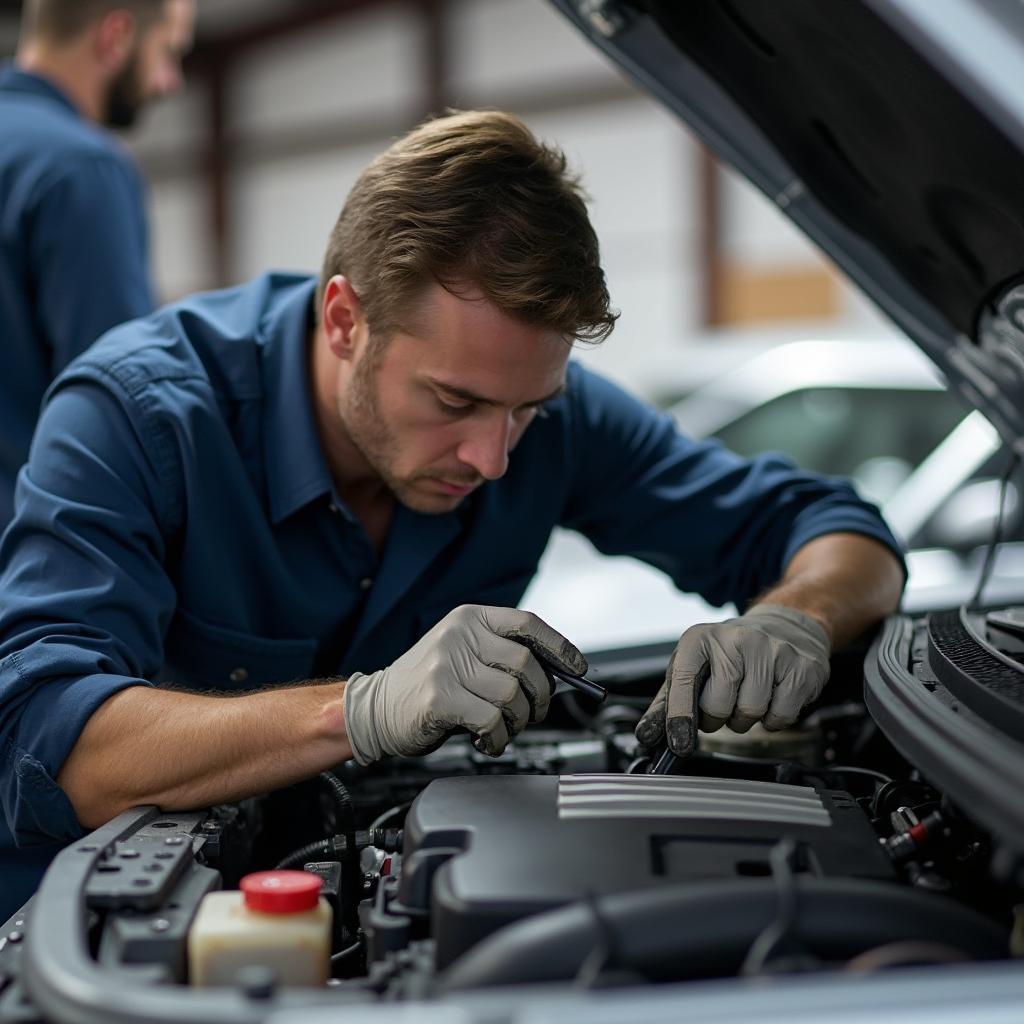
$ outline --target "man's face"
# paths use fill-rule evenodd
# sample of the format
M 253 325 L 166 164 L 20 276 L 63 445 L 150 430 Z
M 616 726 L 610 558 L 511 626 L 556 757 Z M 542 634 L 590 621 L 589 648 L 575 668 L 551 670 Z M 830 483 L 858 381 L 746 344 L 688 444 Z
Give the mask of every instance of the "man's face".
M 436 284 L 426 289 L 411 323 L 383 343 L 378 338 L 370 345 L 367 331 L 347 373 L 339 375 L 337 409 L 346 435 L 371 469 L 405 506 L 426 514 L 452 511 L 478 486 L 505 474 L 509 455 L 535 417 L 543 414 L 543 404 L 563 391 L 570 344 L 557 333 L 513 320 L 479 297 L 459 298 Z
M 110 83 L 107 96 L 106 125 L 116 128 L 128 128 L 134 125 L 142 109 L 152 100 L 179 91 L 183 82 L 181 61 L 192 45 L 195 11 L 194 0 L 165 0 L 163 17 L 142 29 L 126 65 Z

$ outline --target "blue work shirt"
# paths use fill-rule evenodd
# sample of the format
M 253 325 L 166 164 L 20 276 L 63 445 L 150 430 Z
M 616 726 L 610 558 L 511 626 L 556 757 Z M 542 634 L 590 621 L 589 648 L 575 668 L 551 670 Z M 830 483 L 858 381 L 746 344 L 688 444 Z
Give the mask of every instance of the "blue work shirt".
M 0 750 L 0 876 L 25 899 L 56 848 L 81 834 L 72 806 L 54 780 L 91 713 L 122 688 L 168 679 L 219 692 L 385 667 L 460 603 L 515 605 L 528 585 L 555 524 L 579 529 L 605 553 L 633 555 L 665 570 L 681 589 L 698 592 L 716 604 L 747 601 L 777 580 L 794 552 L 818 534 L 843 530 L 869 535 L 899 550 L 877 513 L 841 481 L 801 472 L 777 455 L 744 460 L 711 441 L 695 442 L 678 434 L 674 423 L 577 364 L 569 363 L 566 391 L 526 431 L 501 479 L 484 484 L 453 512 L 428 516 L 399 506 L 380 556 L 334 490 L 315 423 L 308 366 L 315 280 L 269 274 L 241 287 L 194 297 L 111 331 L 64 372 L 52 386 L 17 490 L 17 514 L 0 547 Z
M 131 157 L 110 134 L 81 116 L 63 93 L 42 78 L 9 65 L 0 68 L 0 532 L 11 518 L 16 474 L 25 461 L 43 394 L 56 373 L 113 325 L 150 312 L 154 306 L 147 268 L 147 237 L 141 180 Z

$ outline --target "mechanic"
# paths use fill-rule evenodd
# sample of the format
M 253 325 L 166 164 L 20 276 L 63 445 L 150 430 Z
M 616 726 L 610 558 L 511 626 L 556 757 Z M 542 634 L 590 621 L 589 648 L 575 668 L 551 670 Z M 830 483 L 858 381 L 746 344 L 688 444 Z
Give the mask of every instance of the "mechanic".
M 105 331 L 123 321 L 149 313 L 154 306 L 147 266 L 147 233 L 140 176 L 128 152 L 104 127 L 128 127 L 149 100 L 174 91 L 181 83 L 180 60 L 191 40 L 194 0 L 25 0 L 19 45 L 14 63 L 0 69 L 0 312 L 4 341 L 0 349 L 0 532 L 11 519 L 17 471 L 25 461 L 43 394 L 54 375 Z
M 579 650 L 539 619 L 516 608 L 556 523 L 580 530 L 603 551 L 641 557 L 715 603 L 757 604 L 737 620 L 686 632 L 664 690 L 642 723 L 646 742 L 667 738 L 680 753 L 693 743 L 696 679 L 706 658 L 713 667 L 700 703 L 706 724 L 784 726 L 822 689 L 831 651 L 895 608 L 903 579 L 898 546 L 877 514 L 846 483 L 802 472 L 777 455 L 744 460 L 713 442 L 688 440 L 665 418 L 569 359 L 573 339 L 603 340 L 615 320 L 582 194 L 560 151 L 539 143 L 516 117 L 496 112 L 462 112 L 425 123 L 371 162 L 351 191 L 332 234 L 320 278 L 267 274 L 239 287 L 193 297 L 112 330 L 62 374 L 49 391 L 28 462 L 19 475 L 16 516 L 0 547 L 0 736 L 3 746 L 0 854 L 8 910 L 27 896 L 56 849 L 135 804 L 191 809 L 274 790 L 353 757 L 360 763 L 427 752 L 460 728 L 490 755 L 547 710 L 551 687 L 533 651 L 571 672 L 587 667 Z

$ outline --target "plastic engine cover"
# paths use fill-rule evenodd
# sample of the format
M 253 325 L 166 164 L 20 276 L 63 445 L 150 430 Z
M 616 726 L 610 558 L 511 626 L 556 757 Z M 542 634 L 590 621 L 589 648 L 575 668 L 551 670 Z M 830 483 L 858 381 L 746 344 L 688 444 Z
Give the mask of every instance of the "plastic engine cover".
M 399 903 L 413 915 L 431 917 L 440 969 L 498 928 L 526 916 L 593 895 L 713 879 L 770 875 L 769 851 L 785 835 L 801 845 L 800 871 L 813 876 L 891 879 L 894 871 L 865 815 L 849 794 L 796 786 L 736 780 L 676 776 L 570 775 L 464 777 L 435 781 L 416 799 L 406 819 Z

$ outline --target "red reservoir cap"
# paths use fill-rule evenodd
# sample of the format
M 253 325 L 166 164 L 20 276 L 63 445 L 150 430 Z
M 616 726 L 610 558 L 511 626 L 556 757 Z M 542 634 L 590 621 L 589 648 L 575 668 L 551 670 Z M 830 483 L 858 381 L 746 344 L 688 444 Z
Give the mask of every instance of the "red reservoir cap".
M 266 913 L 281 914 L 300 912 L 315 908 L 323 882 L 320 877 L 309 872 L 289 870 L 278 870 L 253 873 L 241 878 L 240 887 L 244 895 L 245 906 L 249 909 Z

